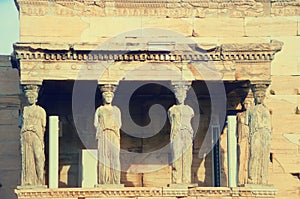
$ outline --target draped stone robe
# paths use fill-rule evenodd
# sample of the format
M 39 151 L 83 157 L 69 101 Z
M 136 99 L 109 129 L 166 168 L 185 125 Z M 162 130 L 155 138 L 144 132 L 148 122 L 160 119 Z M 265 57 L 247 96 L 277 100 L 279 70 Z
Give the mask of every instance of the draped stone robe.
M 259 104 L 249 108 L 248 115 L 249 134 L 250 134 L 249 140 L 250 144 L 250 153 L 248 175 L 248 184 L 268 184 L 268 170 L 270 150 L 271 136 L 271 120 L 269 111 L 267 107 L 263 104 Z
M 182 105 L 174 105 L 168 110 L 168 114 L 171 125 L 171 129 L 170 138 L 172 150 L 172 182 L 176 184 L 191 184 L 191 177 L 192 155 L 192 151 L 193 145 L 192 147 L 193 137 L 193 130 L 191 124 L 191 120 L 194 116 L 194 112 L 192 108 L 187 105 L 180 104 Z
M 247 113 L 245 110 L 244 112 L 238 113 L 237 116 L 237 133 L 238 141 L 237 139 L 238 147 L 238 184 L 241 185 L 246 184 L 248 179 L 248 171 L 249 151 L 249 128 L 246 121 L 248 118 Z
M 120 140 L 121 115 L 119 108 L 115 106 L 109 106 L 103 105 L 105 106 L 101 106 L 96 110 L 95 115 L 94 125 L 96 129 L 96 138 L 98 141 L 98 184 L 120 184 Z
M 21 141 L 22 163 L 22 176 L 21 185 L 29 186 L 44 185 L 44 165 L 45 161 L 44 148 L 44 134 L 46 123 L 46 114 L 45 110 L 41 107 L 37 105 L 33 105 L 24 107 L 23 116 L 22 114 L 21 123 L 22 126 L 21 131 Z

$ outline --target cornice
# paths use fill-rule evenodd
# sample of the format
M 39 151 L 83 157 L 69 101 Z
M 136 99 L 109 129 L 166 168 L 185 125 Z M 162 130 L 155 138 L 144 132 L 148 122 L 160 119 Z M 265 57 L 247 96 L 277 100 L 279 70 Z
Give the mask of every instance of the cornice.
M 274 59 L 274 55 L 282 49 L 283 43 L 272 39 L 270 43 L 261 43 L 235 44 L 225 44 L 221 46 L 221 53 L 223 60 L 247 60 L 252 61 L 267 60 L 272 60 Z
M 272 41 L 269 43 L 265 43 L 233 44 L 225 44 L 204 49 L 194 44 L 172 44 L 173 46 L 168 46 L 162 50 L 156 50 L 148 43 L 140 43 L 132 48 L 125 43 L 110 44 L 108 48 L 97 49 L 98 44 L 92 43 L 63 44 L 55 43 L 18 43 L 14 44 L 14 57 L 16 60 L 27 61 L 81 61 L 86 62 L 109 61 L 154 61 L 159 62 L 164 61 L 185 61 L 189 62 L 194 61 L 230 61 L 253 62 L 266 62 L 272 60 L 276 52 L 281 50 L 283 43 L 276 41 Z

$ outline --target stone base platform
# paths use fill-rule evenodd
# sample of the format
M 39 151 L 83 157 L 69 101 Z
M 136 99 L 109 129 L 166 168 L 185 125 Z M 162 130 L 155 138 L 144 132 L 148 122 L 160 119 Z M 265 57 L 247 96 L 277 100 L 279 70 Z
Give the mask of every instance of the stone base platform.
M 235 198 L 233 199 L 252 198 L 274 198 L 276 194 L 277 190 L 273 187 L 265 188 L 257 188 L 239 187 L 235 188 L 221 187 L 194 187 L 196 188 L 171 189 L 167 187 L 125 187 L 121 189 L 97 188 L 68 188 L 46 189 L 16 189 L 15 192 L 19 199 L 41 199 L 39 198 L 48 199 L 97 199 L 101 198 L 120 199 L 174 199 L 178 198 L 195 199 L 228 199 Z

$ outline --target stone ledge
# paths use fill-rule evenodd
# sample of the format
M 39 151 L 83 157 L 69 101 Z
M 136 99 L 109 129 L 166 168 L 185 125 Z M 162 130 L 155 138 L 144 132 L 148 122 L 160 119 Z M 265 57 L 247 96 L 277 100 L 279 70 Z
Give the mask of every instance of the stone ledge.
M 56 199 L 61 198 L 97 198 L 101 197 L 108 198 L 112 198 L 116 197 L 121 198 L 140 197 L 147 198 L 157 197 L 162 198 L 167 198 L 171 196 L 176 197 L 186 198 L 195 197 L 218 198 L 224 197 L 255 198 L 274 198 L 277 192 L 277 190 L 273 187 L 264 187 L 260 188 L 242 187 L 233 188 L 223 187 L 200 187 L 184 189 L 172 189 L 164 187 L 127 187 L 120 189 L 98 188 L 69 188 L 47 189 L 16 189 L 15 192 L 18 196 L 19 199 L 46 198 Z
M 257 61 L 269 61 L 273 59 L 276 52 L 280 51 L 284 43 L 275 40 L 268 43 L 254 43 L 236 44 L 236 43 L 210 47 L 209 49 L 205 49 L 196 44 L 179 44 L 172 42 L 165 43 L 161 42 L 153 43 L 142 41 L 139 38 L 134 41 L 134 46 L 131 50 L 127 43 L 115 43 L 115 41 L 108 43 L 100 49 L 96 49 L 97 43 L 79 43 L 75 44 L 55 43 L 23 43 L 21 42 L 14 44 L 15 58 L 23 60 L 68 61 L 72 60 L 83 61 L 166 61 L 218 61 L 222 60 Z

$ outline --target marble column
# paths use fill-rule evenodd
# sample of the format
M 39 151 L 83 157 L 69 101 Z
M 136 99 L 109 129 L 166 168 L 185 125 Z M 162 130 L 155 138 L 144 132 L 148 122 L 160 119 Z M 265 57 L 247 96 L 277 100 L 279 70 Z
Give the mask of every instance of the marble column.
M 237 185 L 237 146 L 236 127 L 237 122 L 236 120 L 236 116 L 228 116 L 227 119 L 228 128 L 227 137 L 227 150 L 228 156 L 227 154 L 228 160 L 228 186 L 231 187 L 236 187 Z
M 59 180 L 58 178 L 59 168 L 59 120 L 58 116 L 50 116 L 49 119 L 49 188 L 58 188 L 58 184 Z

